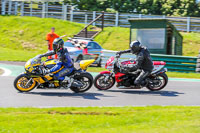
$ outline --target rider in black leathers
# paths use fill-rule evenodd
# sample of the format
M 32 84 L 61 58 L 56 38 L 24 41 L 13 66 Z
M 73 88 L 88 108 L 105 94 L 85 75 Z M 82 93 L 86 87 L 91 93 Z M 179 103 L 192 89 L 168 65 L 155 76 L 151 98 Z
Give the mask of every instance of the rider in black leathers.
M 139 41 L 132 41 L 130 45 L 130 49 L 128 50 L 120 51 L 116 54 L 122 55 L 121 54 L 127 53 L 131 53 L 136 55 L 136 64 L 130 64 L 126 66 L 125 66 L 121 69 L 128 72 L 132 72 L 135 71 L 139 69 L 142 69 L 142 71 L 139 76 L 138 76 L 134 82 L 135 85 L 141 85 L 142 82 L 145 78 L 146 77 L 152 72 L 153 68 L 153 63 L 151 58 L 150 53 L 147 48 L 147 47 L 141 45 Z

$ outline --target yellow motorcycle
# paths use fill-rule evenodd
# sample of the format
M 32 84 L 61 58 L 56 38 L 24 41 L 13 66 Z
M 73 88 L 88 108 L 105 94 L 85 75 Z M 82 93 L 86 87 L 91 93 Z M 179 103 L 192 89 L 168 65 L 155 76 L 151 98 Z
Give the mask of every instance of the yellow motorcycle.
M 48 60 L 44 62 L 41 62 L 41 59 L 36 56 L 36 57 L 33 58 L 27 61 L 25 65 L 25 72 L 16 77 L 14 81 L 14 87 L 20 92 L 28 92 L 34 89 L 34 88 L 47 89 L 52 88 L 59 89 L 63 88 L 66 89 L 70 88 L 74 93 L 84 92 L 88 90 L 92 87 L 93 81 L 93 77 L 90 73 L 86 72 L 87 67 L 95 61 L 94 59 L 87 60 L 83 60 L 79 62 L 74 63 L 74 68 L 73 72 L 69 75 L 67 76 L 69 80 L 59 81 L 54 79 L 52 74 L 42 75 L 43 69 L 50 69 L 55 66 L 57 61 L 55 60 Z

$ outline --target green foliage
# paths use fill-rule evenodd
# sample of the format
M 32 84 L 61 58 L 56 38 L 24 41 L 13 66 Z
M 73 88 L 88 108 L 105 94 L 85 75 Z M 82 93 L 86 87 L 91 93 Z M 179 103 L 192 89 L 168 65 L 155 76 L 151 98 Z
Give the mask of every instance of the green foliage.
M 122 12 L 126 12 L 130 13 L 131 12 L 145 14 L 163 15 L 174 16 L 200 16 L 200 5 L 195 1 L 197 0 L 86 0 L 64 0 L 68 3 L 71 3 L 72 5 L 76 5 L 78 9 L 82 10 L 99 11 L 113 11 L 109 9 L 114 9 L 114 11 Z
M 198 4 L 197 5 L 196 0 L 174 0 L 176 1 L 169 0 L 165 0 L 163 4 L 162 3 L 162 7 L 161 9 L 162 13 L 169 16 L 173 15 L 174 16 L 200 16 L 199 10 L 200 12 Z
M 65 0 L 65 2 L 70 3 L 73 5 L 77 6 L 75 7 L 81 10 L 85 10 L 96 11 L 105 11 L 106 9 L 107 7 L 108 9 L 109 2 L 106 0 Z
M 119 12 L 135 12 L 133 11 L 137 8 L 138 2 L 137 0 L 112 0 L 108 1 L 110 2 L 111 9 L 112 8 Z

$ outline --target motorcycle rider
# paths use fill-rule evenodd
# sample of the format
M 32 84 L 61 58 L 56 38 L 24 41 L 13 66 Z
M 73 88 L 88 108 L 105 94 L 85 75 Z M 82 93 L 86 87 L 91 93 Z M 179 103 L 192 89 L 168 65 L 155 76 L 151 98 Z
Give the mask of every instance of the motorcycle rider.
M 124 66 L 122 67 L 122 71 L 131 72 L 135 71 L 139 69 L 142 69 L 142 71 L 139 75 L 134 82 L 135 85 L 140 86 L 138 85 L 142 85 L 146 82 L 143 81 L 145 78 L 146 77 L 152 72 L 153 68 L 153 64 L 150 54 L 149 49 L 148 51 L 147 47 L 141 45 L 139 41 L 134 41 L 130 43 L 130 49 L 122 51 L 117 52 L 118 56 L 119 55 L 126 53 L 131 53 L 136 55 L 136 64 L 130 64 L 126 66 Z
M 59 38 L 56 38 L 53 42 L 53 51 L 51 51 L 41 55 L 39 55 L 39 58 L 46 57 L 57 54 L 58 56 L 58 61 L 56 65 L 52 68 L 48 70 L 44 69 L 43 70 L 43 74 L 45 75 L 49 73 L 53 73 L 54 79 L 61 81 L 62 81 L 66 78 L 65 76 L 69 75 L 74 69 L 73 62 L 71 58 L 67 49 L 62 46 L 64 46 L 64 42 L 63 39 Z

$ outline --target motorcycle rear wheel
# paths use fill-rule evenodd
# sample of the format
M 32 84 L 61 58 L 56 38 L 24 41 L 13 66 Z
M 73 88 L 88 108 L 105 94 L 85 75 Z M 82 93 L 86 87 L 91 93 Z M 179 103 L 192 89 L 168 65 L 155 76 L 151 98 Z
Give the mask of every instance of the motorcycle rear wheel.
M 70 88 L 73 92 L 77 93 L 81 93 L 86 91 L 90 89 L 92 86 L 93 82 L 93 78 L 91 74 L 89 73 L 81 73 L 81 74 L 74 77 L 74 80 L 77 80 L 82 82 L 83 84 L 83 86 L 81 87 L 77 87 L 71 86 Z
M 96 76 L 94 80 L 94 86 L 99 90 L 107 90 L 111 88 L 112 88 L 115 83 L 115 78 L 114 77 L 110 77 L 110 81 L 109 82 L 105 82 L 104 80 L 106 76 L 105 74 L 100 74 Z
M 158 85 L 156 83 L 156 85 L 152 83 L 153 84 L 149 83 L 148 84 L 146 87 L 148 89 L 152 91 L 158 91 L 162 89 L 167 85 L 168 81 L 168 77 L 165 73 L 161 73 L 163 74 L 160 74 L 153 78 L 153 81 L 156 81 L 157 79 Z
M 18 76 L 17 77 L 14 81 L 14 85 L 15 89 L 19 91 L 20 92 L 28 92 L 32 90 L 37 86 L 37 82 L 33 80 L 26 86 L 25 86 L 27 82 L 28 82 L 30 78 L 25 74 L 21 74 Z

